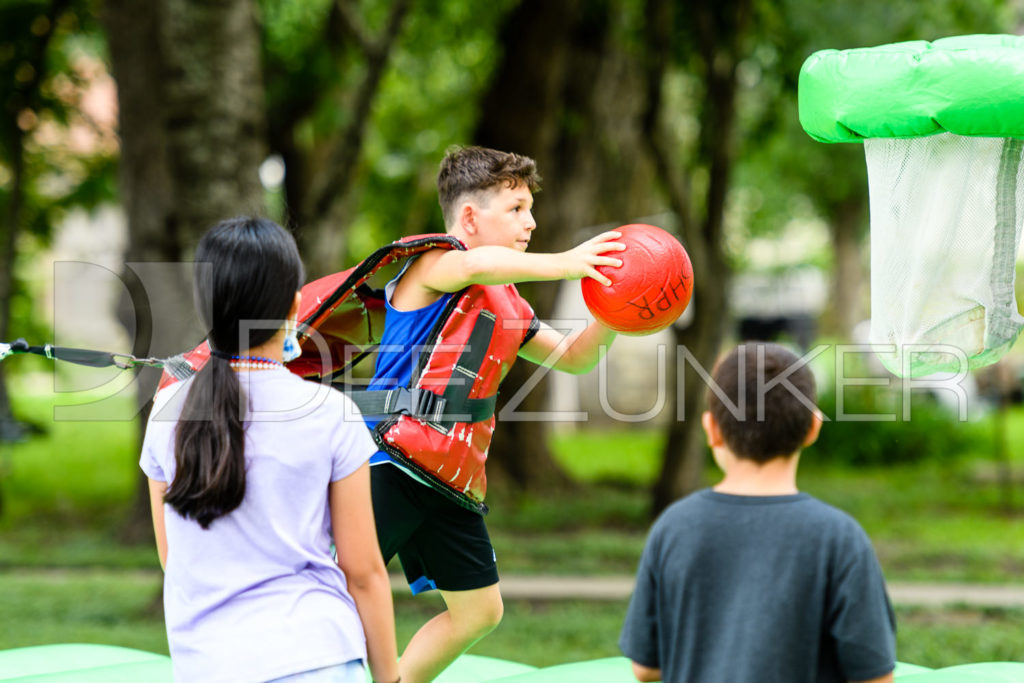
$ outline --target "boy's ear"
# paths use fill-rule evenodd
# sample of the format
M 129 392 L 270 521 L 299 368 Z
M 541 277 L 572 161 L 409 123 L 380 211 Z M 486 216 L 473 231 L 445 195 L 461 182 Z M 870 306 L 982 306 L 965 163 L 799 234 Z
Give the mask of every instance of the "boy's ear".
M 724 445 L 724 440 L 719 426 L 712 415 L 710 411 L 703 411 L 701 420 L 707 439 L 709 447 L 714 448 Z
M 460 207 L 458 211 L 458 223 L 466 234 L 475 235 L 477 231 L 476 220 L 476 214 L 474 206 L 469 202 L 464 202 Z
M 822 415 L 819 411 L 815 410 L 813 414 L 813 419 L 807 435 L 803 443 L 804 447 L 810 446 L 817 440 L 823 423 L 823 419 Z
M 297 318 L 302 298 L 301 291 L 296 291 L 294 297 L 293 302 L 288 314 L 288 318 L 294 320 Z

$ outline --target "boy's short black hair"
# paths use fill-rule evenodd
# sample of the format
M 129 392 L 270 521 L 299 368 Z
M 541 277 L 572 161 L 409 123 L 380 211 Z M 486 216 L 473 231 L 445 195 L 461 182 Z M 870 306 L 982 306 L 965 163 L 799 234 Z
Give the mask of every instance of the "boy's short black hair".
M 719 362 L 713 373 L 713 383 L 708 393 L 709 408 L 727 446 L 736 456 L 762 463 L 781 456 L 788 456 L 800 450 L 809 434 L 813 422 L 816 393 L 814 377 L 807 365 L 793 353 L 774 343 L 748 342 L 740 345 Z
M 478 146 L 461 147 L 453 146 L 448 149 L 441 163 L 437 181 L 439 201 L 446 226 L 453 225 L 458 202 L 465 194 L 486 191 L 502 186 L 514 188 L 524 183 L 533 193 L 540 189 L 541 179 L 537 171 L 535 160 L 529 157 Z

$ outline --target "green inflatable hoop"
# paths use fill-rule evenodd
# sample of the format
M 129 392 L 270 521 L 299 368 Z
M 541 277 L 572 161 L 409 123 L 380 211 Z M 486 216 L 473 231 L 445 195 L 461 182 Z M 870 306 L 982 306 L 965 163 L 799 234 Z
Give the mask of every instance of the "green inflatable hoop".
M 824 50 L 813 53 L 804 63 L 799 74 L 798 95 L 799 120 L 806 132 L 819 142 L 859 142 L 866 138 L 913 138 L 948 132 L 963 136 L 1010 138 L 1024 138 L 1024 35 L 969 35 L 944 38 L 933 42 L 914 41 L 847 50 Z

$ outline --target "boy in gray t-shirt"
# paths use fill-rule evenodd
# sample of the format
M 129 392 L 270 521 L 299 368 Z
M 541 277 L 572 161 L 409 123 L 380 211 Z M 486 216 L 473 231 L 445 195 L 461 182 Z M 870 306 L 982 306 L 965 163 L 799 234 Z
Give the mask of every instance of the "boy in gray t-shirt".
M 852 517 L 797 490 L 796 475 L 801 448 L 815 442 L 822 420 L 815 408 L 814 378 L 804 362 L 780 346 L 751 342 L 737 348 L 716 367 L 708 410 L 702 420 L 714 457 L 725 476 L 718 485 L 673 503 L 654 524 L 640 562 L 636 585 L 619 642 L 639 681 L 761 683 L 892 682 L 895 665 L 895 621 L 879 565 L 866 534 Z

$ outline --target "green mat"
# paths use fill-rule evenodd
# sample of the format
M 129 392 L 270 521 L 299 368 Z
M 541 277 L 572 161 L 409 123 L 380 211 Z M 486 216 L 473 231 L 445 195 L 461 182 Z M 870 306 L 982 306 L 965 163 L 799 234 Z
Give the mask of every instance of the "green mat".
M 636 683 L 630 661 L 623 656 L 585 661 L 542 668 L 535 671 L 505 678 L 483 679 L 488 683 Z
M 954 666 L 928 672 L 899 677 L 900 683 L 1021 683 L 1024 679 L 1024 663 L 1008 662 L 987 662 Z
M 167 656 L 128 648 L 91 644 L 56 644 L 0 651 L 0 682 L 29 683 L 172 683 L 171 661 Z M 614 657 L 570 663 L 542 668 L 507 660 L 476 655 L 463 655 L 436 679 L 437 683 L 635 683 L 630 662 L 626 657 Z M 900 683 L 1024 683 L 1024 663 L 1006 662 L 988 662 L 961 665 L 937 670 L 899 662 L 894 675 Z
M 910 675 L 933 671 L 930 668 L 902 662 L 897 662 L 894 672 L 894 677 L 899 678 Z
M 169 657 L 139 650 L 105 645 L 85 644 L 56 644 L 0 651 L 0 681 L 10 681 L 42 683 L 136 683 L 143 681 L 150 683 L 172 683 L 171 661 Z
M 518 680 L 518 675 L 529 675 L 536 670 L 536 667 L 512 661 L 489 657 L 467 654 L 461 656 L 436 679 L 435 683 L 481 683 L 499 679 Z

